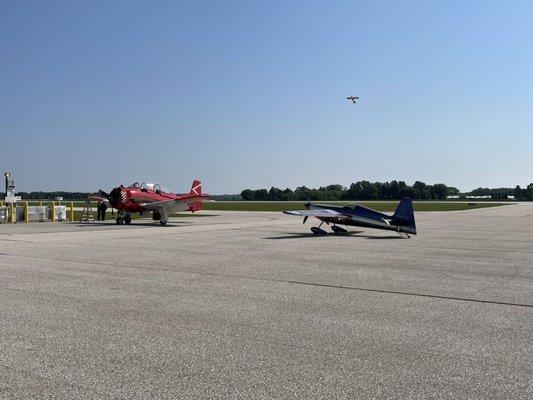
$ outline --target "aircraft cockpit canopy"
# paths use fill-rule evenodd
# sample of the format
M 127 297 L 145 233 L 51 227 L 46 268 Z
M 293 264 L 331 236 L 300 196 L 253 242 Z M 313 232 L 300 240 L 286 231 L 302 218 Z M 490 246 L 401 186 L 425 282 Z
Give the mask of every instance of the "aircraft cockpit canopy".
M 153 191 L 159 194 L 159 193 L 166 192 L 167 190 L 159 184 L 150 183 L 142 182 L 139 187 L 140 187 L 141 191 Z
M 156 193 L 170 193 L 168 189 L 164 186 L 162 186 L 159 184 L 155 184 L 154 187 L 154 191 L 155 189 Z
M 128 188 L 139 188 L 140 186 L 138 182 L 134 182 L 134 183 L 128 186 Z
M 155 185 L 152 183 L 141 182 L 140 187 L 142 191 L 146 191 L 148 190 L 153 191 Z
M 348 203 L 341 206 L 344 208 L 353 209 L 357 207 L 359 205 L 356 203 Z

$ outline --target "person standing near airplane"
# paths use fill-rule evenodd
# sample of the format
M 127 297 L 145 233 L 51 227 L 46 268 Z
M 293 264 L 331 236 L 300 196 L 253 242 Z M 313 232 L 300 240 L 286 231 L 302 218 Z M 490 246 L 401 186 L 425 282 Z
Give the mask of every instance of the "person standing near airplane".
M 100 205 L 100 213 L 101 221 L 105 221 L 105 217 L 107 208 L 107 206 L 106 202 L 102 201 Z
M 101 205 L 102 201 L 98 201 L 97 206 L 97 221 L 100 221 L 101 209 Z

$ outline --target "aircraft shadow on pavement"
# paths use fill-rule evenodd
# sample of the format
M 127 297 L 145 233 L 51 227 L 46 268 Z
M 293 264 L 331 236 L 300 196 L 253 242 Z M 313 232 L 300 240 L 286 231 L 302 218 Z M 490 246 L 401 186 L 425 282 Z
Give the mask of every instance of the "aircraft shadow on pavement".
M 267 237 L 263 239 L 276 240 L 293 239 L 312 238 L 329 237 L 333 236 L 338 237 L 352 237 L 356 238 L 377 239 L 403 239 L 399 236 L 374 236 L 366 234 L 360 234 L 364 231 L 353 231 L 346 233 L 328 233 L 324 235 L 318 235 L 310 232 L 308 233 L 288 233 L 281 236 Z

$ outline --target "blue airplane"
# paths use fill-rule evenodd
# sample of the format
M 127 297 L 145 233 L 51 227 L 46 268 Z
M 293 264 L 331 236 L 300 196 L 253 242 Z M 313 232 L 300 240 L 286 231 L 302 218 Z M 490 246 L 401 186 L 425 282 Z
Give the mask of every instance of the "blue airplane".
M 349 231 L 337 225 L 353 226 L 357 226 L 378 229 L 395 231 L 403 237 L 409 238 L 411 234 L 417 234 L 412 202 L 411 198 L 403 197 L 393 215 L 388 215 L 357 204 L 353 205 L 336 206 L 319 204 L 313 204 L 309 201 L 305 206 L 307 210 L 283 211 L 286 214 L 303 217 L 303 224 L 307 221 L 308 217 L 317 217 L 321 222 L 318 227 L 312 227 L 311 230 L 314 234 L 326 234 L 327 232 L 321 228 L 322 223 L 331 224 L 331 228 L 334 233 L 346 233 Z

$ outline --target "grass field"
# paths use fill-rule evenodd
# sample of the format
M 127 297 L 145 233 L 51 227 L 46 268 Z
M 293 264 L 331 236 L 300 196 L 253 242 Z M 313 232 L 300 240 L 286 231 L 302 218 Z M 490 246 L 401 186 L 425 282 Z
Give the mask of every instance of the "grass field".
M 204 209 L 212 211 L 243 211 L 260 212 L 267 211 L 280 212 L 284 210 L 291 210 L 304 209 L 305 202 L 266 202 L 232 201 L 221 201 L 204 203 Z M 471 206 L 467 203 L 451 202 L 415 202 L 414 207 L 416 212 L 431 211 L 454 211 L 492 207 L 504 205 L 506 203 L 477 203 Z M 371 208 L 377 211 L 388 212 L 393 212 L 397 206 L 398 202 L 358 202 L 356 203 Z M 205 214 L 194 214 L 187 212 L 183 212 L 177 215 L 181 217 L 205 217 Z M 320 204 L 342 205 L 347 203 L 343 202 L 326 201 Z M 115 218 L 116 214 L 114 216 L 108 208 L 106 215 L 106 220 L 111 220 Z M 74 221 L 79 221 L 81 216 L 81 211 L 74 211 Z M 133 213 L 131 219 L 137 219 L 141 217 L 138 213 Z M 75 207 L 81 207 L 83 203 L 74 202 Z M 96 217 L 96 207 L 93 207 L 93 213 L 95 219 Z M 151 220 L 151 214 L 142 216 Z
M 304 201 L 218 201 L 204 203 L 204 210 L 236 211 L 277 211 L 303 209 Z M 491 207 L 504 205 L 509 203 L 477 202 L 439 201 L 414 201 L 414 207 L 415 211 L 451 211 Z M 336 205 L 337 206 L 349 203 L 351 204 L 356 203 L 373 209 L 379 211 L 394 211 L 400 201 L 316 201 L 315 203 Z M 74 207 L 83 207 L 85 203 L 82 201 L 73 201 Z M 39 205 L 40 201 L 28 201 L 29 205 Z M 66 205 L 68 210 L 70 206 L 70 201 L 65 201 L 60 204 Z M 93 209 L 96 213 L 96 202 L 92 202 Z M 41 205 L 49 205 L 49 202 L 43 201 Z M 108 212 L 112 211 L 108 208 Z
M 304 208 L 305 201 L 281 202 L 235 201 L 204 202 L 204 209 L 212 211 L 244 211 L 259 212 L 266 211 L 279 212 L 285 210 L 295 210 Z M 505 203 L 495 203 L 489 202 L 473 203 L 449 201 L 420 201 L 414 203 L 414 208 L 416 212 L 429 211 L 453 211 L 473 209 L 505 205 Z M 399 202 L 397 201 L 362 201 L 356 203 L 375 210 L 385 212 L 393 212 L 396 208 Z M 329 201 L 322 201 L 321 204 L 342 205 L 347 202 Z M 75 221 L 79 221 L 82 212 L 76 210 L 74 214 Z M 79 201 L 74 201 L 74 207 L 78 208 L 83 206 L 85 202 Z M 202 214 L 181 213 L 180 216 L 201 216 Z M 62 202 L 62 204 L 67 206 L 68 215 L 70 216 L 70 202 Z M 111 209 L 108 209 L 106 215 L 108 219 L 113 219 Z M 96 218 L 96 203 L 93 201 L 93 214 Z M 29 205 L 38 205 L 39 201 L 28 201 Z M 132 214 L 133 219 L 139 218 L 139 214 Z M 48 205 L 48 202 L 43 202 L 42 205 Z
M 264 202 L 242 201 L 222 201 L 218 202 L 209 202 L 204 204 L 204 210 L 227 211 L 278 211 L 303 209 L 305 202 L 301 201 L 297 202 Z M 451 211 L 472 209 L 499 206 L 503 205 L 503 203 L 469 203 L 445 201 L 441 202 L 425 202 L 414 202 L 414 207 L 415 211 Z M 356 204 L 371 208 L 377 211 L 390 212 L 395 210 L 400 201 L 383 201 L 367 202 L 363 201 Z M 346 202 L 325 201 L 320 204 L 342 205 L 347 203 Z

